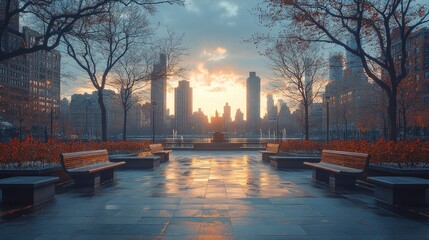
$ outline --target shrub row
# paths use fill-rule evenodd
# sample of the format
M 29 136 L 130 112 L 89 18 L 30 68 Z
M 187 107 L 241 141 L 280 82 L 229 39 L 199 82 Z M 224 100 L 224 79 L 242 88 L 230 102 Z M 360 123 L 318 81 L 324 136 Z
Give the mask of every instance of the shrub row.
M 59 156 L 62 153 L 82 151 L 105 149 L 110 153 L 130 153 L 142 151 L 147 148 L 150 143 L 148 141 L 132 142 L 64 142 L 57 140 L 50 140 L 46 143 L 40 141 L 29 139 L 22 142 L 16 139 L 14 139 L 7 143 L 0 143 L 0 164 L 20 163 L 27 162 L 57 163 L 61 162 Z
M 324 149 L 368 153 L 371 155 L 371 163 L 375 164 L 384 162 L 403 163 L 429 163 L 429 142 L 422 142 L 418 140 L 412 141 L 406 141 L 396 142 L 383 140 L 379 140 L 375 142 L 350 140 L 348 141 L 330 141 L 329 143 L 309 141 L 289 141 L 281 142 L 280 149 L 281 151 L 288 152 L 319 153 Z

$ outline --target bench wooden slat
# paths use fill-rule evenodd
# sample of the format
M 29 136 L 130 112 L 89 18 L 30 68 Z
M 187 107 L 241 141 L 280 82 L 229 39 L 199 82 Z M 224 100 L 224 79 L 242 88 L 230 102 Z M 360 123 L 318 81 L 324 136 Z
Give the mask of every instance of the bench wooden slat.
M 76 168 L 71 169 L 67 170 L 72 174 L 75 174 L 92 173 L 101 171 L 113 168 L 119 167 L 125 164 L 126 163 L 120 162 L 115 163 L 109 162 L 101 162 L 103 163 L 91 164 L 93 165 L 84 166 Z
M 64 169 L 69 175 L 73 177 L 75 184 L 80 185 L 95 185 L 101 182 L 111 180 L 114 178 L 114 169 L 121 166 L 125 165 L 125 162 L 119 162 L 113 163 L 109 161 L 107 150 L 97 150 L 93 151 L 85 151 L 69 153 L 64 153 L 60 154 L 61 160 L 61 164 Z
M 341 166 L 358 169 L 364 170 L 369 162 L 369 154 L 361 153 L 349 152 L 341 151 L 327 150 L 323 150 L 322 152 L 322 156 L 321 163 L 328 163 Z
M 70 169 L 89 165 L 96 164 L 102 162 L 108 162 L 108 154 L 107 150 L 96 150 L 94 151 L 85 151 L 69 153 L 62 153 L 61 156 L 61 161 L 63 165 L 66 169 Z
M 173 151 L 171 150 L 165 150 L 162 144 L 150 144 L 149 146 L 151 153 L 156 154 L 154 155 L 162 156 L 162 161 L 168 161 L 169 159 L 169 154 Z
M 331 187 L 344 186 L 354 186 L 358 176 L 361 175 L 368 165 L 370 156 L 369 154 L 340 151 L 328 150 L 322 150 L 322 158 L 320 163 L 303 162 L 307 166 L 313 167 L 313 180 L 328 180 Z
M 304 164 L 308 166 L 315 167 L 321 169 L 323 169 L 327 171 L 336 173 L 341 174 L 341 173 L 346 174 L 360 174 L 364 171 L 363 170 L 347 167 L 337 165 L 326 163 L 315 163 L 305 162 Z

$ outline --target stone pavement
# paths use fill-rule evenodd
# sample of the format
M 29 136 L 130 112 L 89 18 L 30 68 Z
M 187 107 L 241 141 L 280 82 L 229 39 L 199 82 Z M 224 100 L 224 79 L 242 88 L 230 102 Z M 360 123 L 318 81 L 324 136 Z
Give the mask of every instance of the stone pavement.
M 311 183 L 311 170 L 281 171 L 271 169 L 269 165 L 262 163 L 260 154 L 256 152 L 212 152 L 174 151 L 170 157 L 170 161 L 153 170 L 118 170 L 116 182 L 93 189 L 85 189 L 74 187 L 67 187 L 57 194 L 55 200 L 32 209 L 2 219 L 0 225 L 0 239 L 101 239 L 105 240 L 116 239 L 342 239 L 429 239 L 429 221 L 425 219 L 418 220 L 395 214 L 378 206 L 371 195 L 357 191 L 331 193 L 326 186 Z

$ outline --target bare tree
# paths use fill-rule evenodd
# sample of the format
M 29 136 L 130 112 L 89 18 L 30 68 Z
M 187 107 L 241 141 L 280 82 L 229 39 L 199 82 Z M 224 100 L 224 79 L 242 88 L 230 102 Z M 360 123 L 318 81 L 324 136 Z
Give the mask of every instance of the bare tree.
M 108 8 L 106 13 L 92 17 L 80 22 L 79 28 L 63 38 L 67 48 L 67 52 L 83 70 L 87 73 L 92 84 L 97 89 L 98 101 L 101 111 L 102 140 L 107 141 L 107 115 L 103 97 L 103 92 L 105 88 L 108 78 L 110 72 L 113 68 L 126 54 L 134 44 L 139 44 L 140 39 L 149 31 L 149 22 L 139 9 L 121 6 L 117 4 L 109 4 Z
M 181 76 L 185 75 L 186 67 L 182 65 L 181 58 L 187 53 L 187 49 L 183 47 L 183 34 L 179 35 L 167 27 L 167 36 L 155 39 L 155 43 L 149 43 L 144 49 L 142 46 L 138 46 L 124 56 L 119 62 L 118 66 L 114 69 L 115 75 L 112 85 L 116 88 L 120 95 L 119 99 L 123 110 L 123 140 L 126 141 L 127 131 L 127 122 L 128 112 L 134 104 L 142 100 L 143 95 L 142 92 L 149 83 L 151 76 L 153 73 L 156 57 L 159 52 L 160 51 L 166 55 L 167 59 L 166 77 Z
M 126 141 L 127 131 L 127 121 L 128 113 L 132 106 L 140 100 L 140 93 L 149 83 L 151 71 L 154 57 L 151 51 L 149 55 L 147 51 L 139 52 L 138 50 L 137 54 L 128 54 L 122 59 L 114 70 L 115 75 L 112 84 L 116 88 L 119 93 L 119 100 L 123 110 L 123 130 L 122 137 L 124 141 Z
M 261 20 L 271 27 L 279 24 L 290 29 L 294 32 L 297 39 L 307 41 L 315 41 L 336 44 L 359 58 L 367 75 L 382 88 L 389 101 L 388 105 L 389 139 L 397 141 L 397 96 L 399 83 L 407 76 L 407 47 L 411 33 L 429 21 L 427 5 L 421 4 L 414 0 L 394 0 L 388 1 L 368 0 L 364 1 L 324 0 L 320 1 L 306 0 L 265 0 L 269 9 L 259 8 Z M 394 58 L 397 52 L 400 57 Z
M 415 115 L 419 102 L 422 97 L 420 89 L 416 88 L 418 84 L 415 78 L 408 77 L 402 81 L 398 88 L 398 112 L 400 127 L 402 124 L 402 131 L 403 133 L 402 138 L 405 139 L 407 138 L 407 130 L 409 119 L 411 115 Z
M 74 30 L 81 20 L 93 16 L 105 13 L 108 5 L 112 3 L 120 3 L 126 5 L 135 4 L 140 5 L 153 12 L 155 5 L 166 3 L 183 5 L 185 0 L 63 0 L 59 1 L 45 0 L 5 0 L 0 2 L 0 52 L 0 62 L 8 59 L 42 50 L 50 51 L 59 45 L 62 37 L 66 34 Z M 19 31 L 19 18 L 24 19 L 32 28 L 40 33 L 35 39 L 27 39 L 25 33 Z M 19 39 L 20 44 L 11 49 L 8 42 L 10 38 Z
M 305 139 L 309 140 L 309 107 L 319 95 L 320 90 L 323 86 L 324 64 L 323 60 L 316 46 L 310 43 L 300 43 L 287 38 L 275 40 L 275 43 L 268 47 L 263 54 L 268 59 L 268 63 L 274 75 L 271 84 L 276 91 L 282 93 L 288 98 L 300 104 L 303 109 L 304 119 L 304 127 Z

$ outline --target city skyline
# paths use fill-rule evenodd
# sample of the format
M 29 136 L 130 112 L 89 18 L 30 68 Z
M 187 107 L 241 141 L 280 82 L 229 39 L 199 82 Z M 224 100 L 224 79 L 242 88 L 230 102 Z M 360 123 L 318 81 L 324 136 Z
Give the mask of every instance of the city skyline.
M 264 28 L 258 26 L 257 21 L 251 12 L 257 5 L 259 1 L 254 0 L 246 1 L 233 0 L 221 1 L 197 0 L 199 1 L 187 1 L 188 4 L 184 7 L 165 5 L 160 6 L 156 15 L 151 18 L 153 23 L 160 22 L 158 31 L 161 36 L 164 32 L 166 25 L 178 33 L 184 33 L 184 46 L 189 48 L 189 54 L 183 58 L 184 63 L 191 69 L 185 77 L 173 77 L 168 79 L 167 106 L 172 114 L 174 110 L 174 90 L 178 85 L 178 81 L 184 80 L 189 81 L 194 90 L 194 97 L 193 110 L 200 108 L 208 117 L 214 116 L 216 110 L 222 112 L 224 103 L 228 102 L 233 110 L 240 108 L 246 117 L 246 80 L 250 71 L 256 71 L 261 78 L 261 99 L 265 99 L 267 93 L 265 92 L 269 76 L 264 57 L 259 55 L 253 44 L 242 42 L 247 39 L 256 31 L 264 31 Z M 94 90 L 92 86 L 79 84 L 75 86 L 69 82 L 63 82 L 63 86 L 70 89 L 62 89 L 62 97 L 67 97 L 70 101 L 70 96 L 75 93 L 90 93 Z M 261 102 L 261 118 L 266 113 L 265 104 Z M 63 66 L 69 64 L 65 59 Z M 218 99 L 225 99 L 220 103 Z

